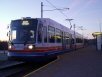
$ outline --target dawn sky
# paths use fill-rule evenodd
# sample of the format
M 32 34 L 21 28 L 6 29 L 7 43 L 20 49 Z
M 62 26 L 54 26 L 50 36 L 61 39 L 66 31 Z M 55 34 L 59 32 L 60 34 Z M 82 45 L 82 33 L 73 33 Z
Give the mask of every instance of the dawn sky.
M 7 40 L 7 25 L 9 25 L 11 20 L 18 19 L 22 17 L 28 17 L 37 18 L 41 17 L 41 11 L 40 13 L 41 7 L 41 2 L 43 2 L 44 6 L 44 10 L 51 10 L 55 9 L 54 7 L 50 5 L 47 1 L 49 1 L 55 6 L 60 9 L 65 8 L 70 8 L 69 10 L 65 10 L 61 11 L 67 16 L 62 15 L 58 10 L 50 11 L 44 11 L 44 13 L 43 17 L 46 18 L 50 18 L 58 22 L 59 23 L 68 27 L 70 27 L 70 26 L 69 22 L 64 19 L 70 18 L 71 19 L 75 19 L 71 21 L 72 25 L 75 24 L 76 24 L 76 31 L 82 34 L 82 32 L 79 28 L 78 30 L 78 26 L 84 26 L 82 27 L 86 30 L 82 31 L 84 32 L 84 36 L 90 38 L 92 38 L 92 36 L 91 36 L 93 32 L 97 32 L 101 30 L 100 29 L 99 25 L 102 25 L 102 0 L 0 0 L 0 40 Z

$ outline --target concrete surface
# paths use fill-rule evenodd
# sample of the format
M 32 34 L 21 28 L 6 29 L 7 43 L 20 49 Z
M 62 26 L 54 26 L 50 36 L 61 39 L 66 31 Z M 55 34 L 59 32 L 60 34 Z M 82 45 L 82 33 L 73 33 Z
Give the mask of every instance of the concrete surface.
M 4 61 L 8 59 L 7 55 L 7 51 L 1 51 L 0 49 L 0 61 Z
M 64 54 L 64 55 L 59 56 L 59 59 L 56 61 L 51 63 L 46 66 L 39 69 L 30 73 L 30 74 L 23 76 L 26 77 L 102 77 L 102 52 L 100 51 L 96 51 L 96 50 L 95 46 L 90 46 L 79 50 Z

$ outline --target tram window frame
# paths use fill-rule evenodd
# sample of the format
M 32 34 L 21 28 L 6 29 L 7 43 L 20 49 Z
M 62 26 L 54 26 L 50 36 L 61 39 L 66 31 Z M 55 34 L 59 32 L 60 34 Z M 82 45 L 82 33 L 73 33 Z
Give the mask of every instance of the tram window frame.
M 37 38 L 38 43 L 42 43 L 42 39 L 43 33 L 42 35 L 43 29 L 42 31 L 43 25 L 42 23 L 39 23 L 38 28 L 38 40 Z
M 68 32 L 67 32 L 65 32 L 65 36 L 66 44 L 69 44 L 69 39 L 70 41 L 69 34 Z
M 71 41 L 72 44 L 74 44 L 74 38 L 72 38 Z
M 43 26 L 43 35 L 44 43 L 47 43 L 47 27 L 45 26 Z
M 76 38 L 76 42 L 78 43 L 82 43 L 82 39 L 80 38 Z
M 11 37 L 12 41 L 13 40 L 17 39 L 17 31 L 15 30 L 10 31 L 12 32 Z
M 55 28 L 49 25 L 48 28 L 48 39 L 49 43 L 55 43 Z
M 56 33 L 55 31 L 56 35 L 55 33 L 56 39 L 56 43 L 61 43 L 62 41 L 62 31 L 60 29 L 56 28 Z M 58 35 L 59 38 L 57 38 Z

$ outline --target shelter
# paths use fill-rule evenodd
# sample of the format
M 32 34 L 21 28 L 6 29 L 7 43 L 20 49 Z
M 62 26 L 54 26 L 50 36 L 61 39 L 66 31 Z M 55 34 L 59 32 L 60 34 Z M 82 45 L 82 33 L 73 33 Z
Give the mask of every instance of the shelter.
M 97 50 L 101 51 L 102 49 L 102 32 L 95 32 L 91 34 L 94 36 L 92 37 L 96 38 L 96 44 Z

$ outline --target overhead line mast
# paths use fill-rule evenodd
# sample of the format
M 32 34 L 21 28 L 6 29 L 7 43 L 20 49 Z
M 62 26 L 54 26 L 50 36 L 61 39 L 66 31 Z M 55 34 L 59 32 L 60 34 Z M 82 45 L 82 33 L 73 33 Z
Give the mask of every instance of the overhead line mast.
M 43 2 L 41 2 L 41 18 L 43 18 Z

